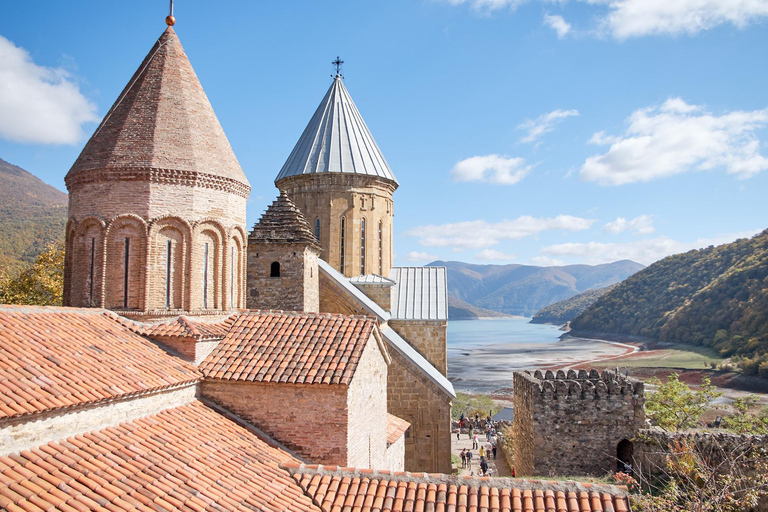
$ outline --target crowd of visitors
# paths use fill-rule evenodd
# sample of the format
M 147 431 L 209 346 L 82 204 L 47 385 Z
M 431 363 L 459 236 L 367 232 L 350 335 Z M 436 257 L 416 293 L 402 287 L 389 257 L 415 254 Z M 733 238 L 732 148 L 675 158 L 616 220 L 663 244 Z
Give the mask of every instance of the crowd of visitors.
M 457 432 L 457 441 L 460 437 L 461 429 L 468 424 L 468 435 L 472 442 L 472 449 L 462 449 L 460 456 L 462 464 L 462 468 L 466 468 L 470 469 L 470 474 L 475 475 L 472 464 L 473 460 L 473 451 L 477 449 L 479 458 L 479 471 L 482 476 L 492 476 L 492 470 L 488 465 L 488 461 L 491 457 L 495 460 L 497 457 L 497 445 L 498 439 L 496 429 L 493 421 L 489 415 L 485 420 L 484 425 L 485 434 L 484 432 L 485 441 L 481 441 L 482 430 L 478 413 L 474 418 L 466 418 L 463 413 L 459 420 L 459 429 Z

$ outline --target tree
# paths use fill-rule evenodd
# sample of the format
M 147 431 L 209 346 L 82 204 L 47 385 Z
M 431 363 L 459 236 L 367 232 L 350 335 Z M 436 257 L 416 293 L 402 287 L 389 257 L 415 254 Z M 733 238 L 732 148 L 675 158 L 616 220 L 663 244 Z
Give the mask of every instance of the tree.
M 753 395 L 737 398 L 732 405 L 736 411 L 735 414 L 725 418 L 723 425 L 729 430 L 739 433 L 764 435 L 768 434 L 768 416 L 750 414 L 750 409 L 757 405 L 759 400 L 757 396 Z
M 668 376 L 667 382 L 662 384 L 657 378 L 649 382 L 659 387 L 647 400 L 645 406 L 647 416 L 657 425 L 667 431 L 676 431 L 691 428 L 696 426 L 701 415 L 711 399 L 718 397 L 723 393 L 715 391 L 708 378 L 702 378 L 701 387 L 698 391 L 691 390 L 689 386 L 680 381 L 678 373 L 673 373 Z
M 0 303 L 5 304 L 40 305 L 62 305 L 63 283 L 64 248 L 61 242 L 51 244 L 37 257 L 36 261 L 15 275 L 9 275 L 0 268 Z

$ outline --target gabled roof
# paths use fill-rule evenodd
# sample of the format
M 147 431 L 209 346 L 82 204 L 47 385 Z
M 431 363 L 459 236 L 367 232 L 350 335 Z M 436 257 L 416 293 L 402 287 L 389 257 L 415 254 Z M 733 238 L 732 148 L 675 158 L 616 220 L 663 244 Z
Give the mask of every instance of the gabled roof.
M 389 445 L 397 441 L 406 431 L 410 426 L 409 422 L 391 414 L 387 413 L 387 444 Z
M 114 313 L 96 309 L 24 306 L 0 306 L 0 419 L 95 403 L 168 388 L 200 380 L 200 374 L 194 366 L 168 354 L 114 319 Z
M 190 338 L 200 341 L 215 340 L 224 338 L 230 330 L 240 313 L 235 313 L 225 318 L 212 321 L 205 321 L 183 315 L 179 316 L 168 321 L 157 323 L 143 323 L 117 316 L 119 321 L 138 334 L 151 338 Z
M 375 320 L 369 317 L 307 313 L 258 311 L 241 314 L 227 336 L 204 361 L 200 368 L 205 377 L 213 379 L 260 382 L 303 384 L 333 384 L 350 385 L 361 356 L 376 326 Z
M 448 321 L 447 271 L 446 267 L 433 267 L 392 267 L 388 277 L 397 283 L 392 291 L 390 313 L 393 320 L 435 320 Z
M 337 76 L 310 121 L 277 177 L 276 182 L 290 176 L 319 173 L 341 173 L 377 176 L 397 183 L 396 179 L 344 85 L 341 77 Z
M 389 345 L 404 357 L 426 377 L 448 395 L 455 398 L 455 392 L 451 382 L 399 335 L 388 326 L 381 330 L 382 337 Z M 322 259 L 318 259 L 318 266 L 321 272 L 340 288 L 347 296 L 373 315 L 377 317 L 379 321 L 383 323 L 390 320 L 390 315 L 386 312 L 357 287 L 351 284 L 348 278 L 343 275 Z
M 445 475 L 421 473 L 412 473 L 303 465 L 293 462 L 281 466 L 291 472 L 295 480 L 324 512 L 351 510 L 362 512 L 427 511 L 548 512 L 552 511 L 583 512 L 626 512 L 630 510 L 626 487 L 586 483 Z
M 214 411 L 197 400 L 188 404 L 136 420 L 51 443 L 18 454 L 0 458 L 0 510 L 52 510 L 73 511 L 96 510 L 205 510 L 299 512 L 318 510 L 291 476 L 279 465 L 297 461 L 284 451 L 272 446 L 253 431 Z
M 268 208 L 254 226 L 249 236 L 249 241 L 259 243 L 301 243 L 310 245 L 321 251 L 320 246 L 303 214 L 282 189 L 279 196 Z
M 226 178 L 248 186 L 248 182 L 233 152 L 221 126 L 173 28 L 168 27 L 155 44 L 84 148 L 65 179 L 70 179 L 79 173 L 101 169 L 134 169 L 142 172 L 151 169 L 166 171 L 186 171 Z
M 352 284 L 359 285 L 380 285 L 391 286 L 395 284 L 395 282 L 389 279 L 377 274 L 369 274 L 365 275 L 362 275 L 351 278 L 349 280 Z

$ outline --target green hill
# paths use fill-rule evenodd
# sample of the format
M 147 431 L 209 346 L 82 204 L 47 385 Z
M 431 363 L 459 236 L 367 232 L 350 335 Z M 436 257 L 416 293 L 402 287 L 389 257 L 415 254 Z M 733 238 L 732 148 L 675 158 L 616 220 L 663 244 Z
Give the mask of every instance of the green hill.
M 592 288 L 601 288 L 621 281 L 644 267 L 640 264 L 626 260 L 608 264 L 596 265 L 571 265 L 556 267 L 544 267 L 514 264 L 506 265 L 479 265 L 453 261 L 438 261 L 428 264 L 447 267 L 448 279 L 448 291 L 450 295 L 473 306 L 510 315 L 531 316 L 542 308 Z
M 572 320 L 583 312 L 600 298 L 616 286 L 615 284 L 610 286 L 596 289 L 591 289 L 545 307 L 538 311 L 532 318 L 531 323 L 562 325 Z
M 476 307 L 450 295 L 448 297 L 448 314 L 450 320 L 474 320 L 482 318 L 511 318 L 511 316 L 494 311 Z
M 33 262 L 38 254 L 51 242 L 64 240 L 67 212 L 67 195 L 42 181 L 27 171 L 0 159 L 0 267 L 5 267 L 11 270 L 18 270 L 23 264 Z
M 750 359 L 743 365 L 748 372 L 768 375 L 768 230 L 750 239 L 741 239 L 729 244 L 689 252 L 668 257 L 633 275 L 600 299 L 572 322 L 573 331 L 642 336 L 660 340 L 712 347 L 725 356 L 737 355 Z

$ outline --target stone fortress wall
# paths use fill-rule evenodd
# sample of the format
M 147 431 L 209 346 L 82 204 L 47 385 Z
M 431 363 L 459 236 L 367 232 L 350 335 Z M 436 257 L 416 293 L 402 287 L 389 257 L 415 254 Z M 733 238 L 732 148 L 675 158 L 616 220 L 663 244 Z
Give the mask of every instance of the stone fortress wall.
M 619 459 L 631 463 L 632 441 L 645 424 L 644 399 L 644 385 L 641 381 L 609 371 L 564 370 L 542 372 L 515 372 L 513 378 L 515 414 L 513 424 L 514 465 L 518 476 L 528 475 L 549 476 L 591 475 L 600 476 L 616 471 Z

